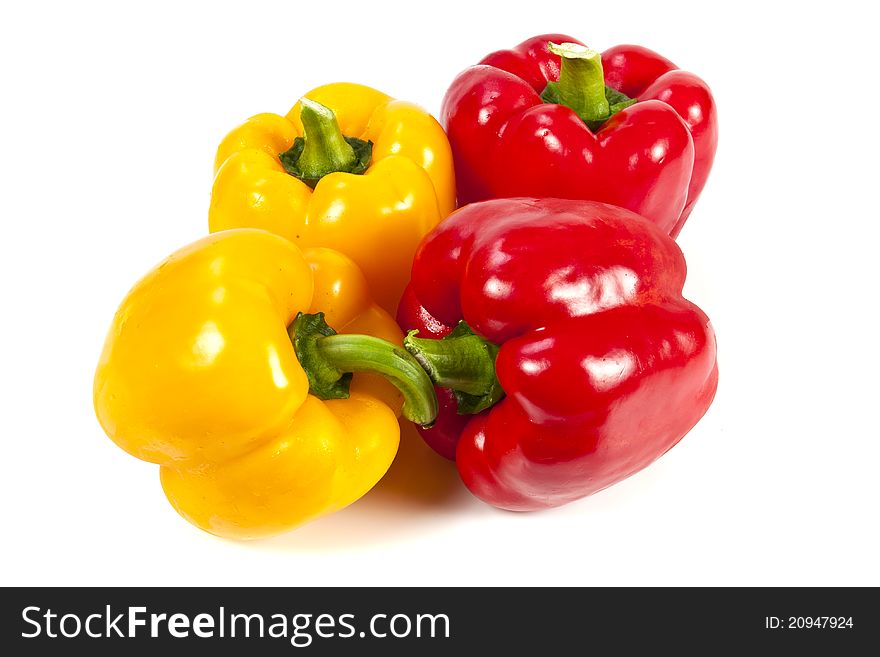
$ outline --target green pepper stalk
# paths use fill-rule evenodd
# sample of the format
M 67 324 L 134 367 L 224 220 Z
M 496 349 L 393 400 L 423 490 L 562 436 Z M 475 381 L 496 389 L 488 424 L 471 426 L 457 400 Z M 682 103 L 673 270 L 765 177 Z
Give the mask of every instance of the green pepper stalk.
M 300 115 L 304 131 L 304 137 L 297 137 L 289 150 L 278 156 L 286 172 L 301 180 L 313 189 L 325 175 L 336 172 L 362 174 L 368 169 L 372 154 L 372 142 L 344 135 L 332 110 L 321 104 L 304 97 L 300 101 L 301 110 Z
M 556 44 L 551 42 L 547 45 L 549 52 L 561 56 L 560 73 L 558 82 L 550 81 L 541 95 L 545 102 L 563 105 L 571 109 L 593 130 L 597 130 L 613 115 L 637 101 L 605 85 L 600 53 L 579 44 L 571 43 Z

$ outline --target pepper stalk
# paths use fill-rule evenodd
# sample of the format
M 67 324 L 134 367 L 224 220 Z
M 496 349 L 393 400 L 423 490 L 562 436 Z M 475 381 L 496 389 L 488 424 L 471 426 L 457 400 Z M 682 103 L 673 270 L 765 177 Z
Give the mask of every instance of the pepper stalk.
M 388 341 L 372 336 L 356 334 L 339 334 L 326 323 L 323 313 L 309 314 L 299 313 L 288 330 L 296 355 L 308 379 L 311 393 L 322 400 L 348 398 L 350 381 L 354 372 L 368 372 L 383 376 L 401 392 L 404 398 L 402 413 L 408 419 L 424 427 L 430 427 L 436 419 L 439 407 L 431 380 L 419 364 L 407 351 Z
M 435 385 L 452 390 L 456 398 L 459 414 L 475 414 L 492 406 L 500 400 L 505 394 L 497 378 L 495 364 L 499 347 L 474 333 L 463 320 L 453 330 L 441 340 L 416 338 L 417 330 L 410 331 L 404 340 L 404 346 L 415 358 L 428 374 Z
M 388 341 L 368 335 L 339 334 L 326 324 L 323 313 L 309 314 L 299 313 L 288 329 L 297 357 L 308 379 L 311 393 L 321 399 L 347 398 L 353 372 L 367 372 L 383 376 L 401 392 L 404 398 L 402 413 L 408 419 L 426 428 L 430 427 L 436 419 L 439 405 L 434 389 L 435 385 L 453 390 L 458 403 L 458 414 L 474 414 L 492 406 L 505 396 L 495 372 L 495 361 L 499 347 L 475 334 L 463 321 L 447 336 L 440 340 L 415 338 L 416 331 L 410 331 L 404 340 L 404 349 Z
M 366 172 L 371 161 L 373 142 L 343 135 L 335 115 L 331 109 L 317 102 L 304 97 L 300 101 L 300 117 L 303 125 L 304 137 L 297 137 L 289 150 L 279 155 L 280 162 L 287 173 L 299 179 L 313 189 L 324 176 L 336 172 L 362 174 Z
M 605 85 L 601 57 L 601 53 L 579 44 L 569 42 L 558 44 L 550 42 L 547 47 L 550 52 L 561 57 L 559 81 L 549 81 L 541 96 L 544 102 L 563 105 L 573 110 L 587 125 L 591 130 L 597 130 L 614 114 L 637 102 L 619 91 Z

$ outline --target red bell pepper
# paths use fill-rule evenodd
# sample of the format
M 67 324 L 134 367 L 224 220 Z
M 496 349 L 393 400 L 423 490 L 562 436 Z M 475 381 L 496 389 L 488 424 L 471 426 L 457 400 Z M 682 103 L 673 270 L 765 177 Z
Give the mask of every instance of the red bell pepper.
M 597 200 L 624 207 L 650 219 L 676 238 L 705 185 L 715 156 L 718 128 L 715 106 L 709 87 L 697 76 L 678 69 L 672 62 L 643 47 L 626 45 L 613 47 L 600 55 L 566 35 L 543 35 L 527 40 L 515 48 L 495 52 L 457 76 L 444 97 L 441 115 L 452 146 L 460 205 L 491 198 L 519 196 L 575 198 Z
M 520 510 L 557 506 L 598 491 L 642 469 L 677 443 L 707 411 L 717 387 L 716 344 L 711 326 L 704 312 L 681 296 L 687 264 L 675 242 L 655 225 L 624 209 L 589 201 L 517 198 L 476 203 L 457 211 L 425 238 L 416 254 L 410 285 L 400 305 L 398 320 L 406 330 L 417 329 L 404 343 L 437 384 L 442 411 L 434 427 L 420 430 L 425 440 L 441 454 L 455 458 L 462 479 L 475 495 L 498 507 Z

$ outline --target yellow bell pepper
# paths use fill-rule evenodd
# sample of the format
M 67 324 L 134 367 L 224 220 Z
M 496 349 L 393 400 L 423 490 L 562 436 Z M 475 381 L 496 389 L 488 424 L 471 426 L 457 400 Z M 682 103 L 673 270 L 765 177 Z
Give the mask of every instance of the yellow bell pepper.
M 353 259 L 365 274 L 374 298 L 393 315 L 409 277 L 413 255 L 423 236 L 455 209 L 455 189 L 451 150 L 443 129 L 435 119 L 414 104 L 394 99 L 364 85 L 340 83 L 315 88 L 284 117 L 269 113 L 256 115 L 228 134 L 219 146 L 215 161 L 215 175 L 209 212 L 210 232 L 239 227 L 258 227 L 283 236 L 303 248 L 320 246 L 336 249 Z
M 221 536 L 248 539 L 272 535 L 348 505 L 367 492 L 385 473 L 397 452 L 401 394 L 384 379 L 368 372 L 382 373 L 404 392 L 404 414 L 425 425 L 437 412 L 430 380 L 400 346 L 402 335 L 394 320 L 371 300 L 363 275 L 348 257 L 328 249 L 301 250 L 288 241 L 263 230 L 237 229 L 210 235 L 176 252 L 138 282 L 121 304 L 107 337 L 94 380 L 94 404 L 99 421 L 107 435 L 128 453 L 161 466 L 161 482 L 168 500 L 183 517 L 202 529 Z M 319 312 L 342 332 L 370 335 L 334 335 L 318 315 L 301 315 Z M 302 323 L 309 319 L 318 332 Z

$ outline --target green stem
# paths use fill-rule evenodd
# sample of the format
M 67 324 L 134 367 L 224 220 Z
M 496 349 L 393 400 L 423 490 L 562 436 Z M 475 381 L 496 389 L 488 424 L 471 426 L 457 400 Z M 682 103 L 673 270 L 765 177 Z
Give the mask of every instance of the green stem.
M 326 106 L 306 98 L 300 98 L 301 110 L 300 115 L 305 136 L 296 138 L 291 148 L 279 156 L 281 163 L 287 172 L 314 188 L 323 177 L 331 173 L 338 172 L 361 174 L 366 171 L 370 163 L 372 151 L 372 142 L 343 135 L 334 113 Z
M 549 81 L 541 96 L 545 103 L 560 104 L 570 108 L 584 121 L 591 130 L 598 130 L 609 118 L 637 101 L 612 88 L 605 85 L 600 53 L 578 44 L 570 43 L 557 44 L 550 42 L 548 46 L 548 51 L 561 57 L 559 81 Z
M 438 411 L 438 403 L 431 380 L 415 359 L 407 351 L 388 341 L 365 335 L 338 334 L 325 323 L 323 313 L 309 315 L 300 313 L 288 329 L 297 356 L 309 381 L 311 393 L 322 399 L 347 398 L 352 372 L 366 372 L 381 375 L 398 388 L 404 397 L 403 414 L 406 418 L 422 426 L 430 426 L 435 421 Z
M 495 370 L 495 361 L 498 351 L 498 346 L 473 333 L 463 320 L 450 334 L 441 340 L 415 338 L 416 331 L 410 331 L 404 341 L 404 346 L 426 371 L 435 385 L 453 390 L 457 399 L 459 414 L 477 413 L 493 405 L 505 395 L 498 381 Z
M 334 113 L 328 108 L 306 98 L 302 98 L 300 116 L 303 125 L 305 145 L 299 159 L 299 167 L 308 177 L 319 178 L 331 172 L 346 170 L 356 162 L 355 150 L 345 140 Z
M 605 85 L 600 53 L 581 45 L 572 43 L 555 44 L 550 42 L 547 47 L 552 53 L 561 56 L 561 64 L 559 80 L 556 86 L 560 103 L 574 110 L 584 122 L 603 121 L 610 116 L 610 106 L 605 94 Z

